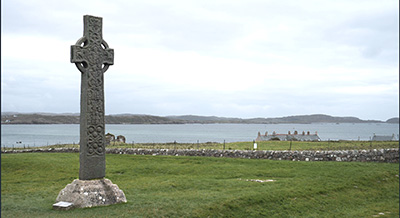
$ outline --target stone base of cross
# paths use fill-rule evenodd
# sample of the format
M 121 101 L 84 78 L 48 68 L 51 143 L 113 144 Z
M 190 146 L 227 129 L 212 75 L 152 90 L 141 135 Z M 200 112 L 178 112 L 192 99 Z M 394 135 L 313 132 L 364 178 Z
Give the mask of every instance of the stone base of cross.
M 109 179 L 91 180 L 81 180 L 76 179 L 72 183 L 67 185 L 64 189 L 61 190 L 56 200 L 59 203 L 53 204 L 53 209 L 66 210 L 74 208 L 81 208 L 110 205 L 120 203 L 126 203 L 127 201 L 125 196 L 122 190 L 116 185 L 112 183 Z

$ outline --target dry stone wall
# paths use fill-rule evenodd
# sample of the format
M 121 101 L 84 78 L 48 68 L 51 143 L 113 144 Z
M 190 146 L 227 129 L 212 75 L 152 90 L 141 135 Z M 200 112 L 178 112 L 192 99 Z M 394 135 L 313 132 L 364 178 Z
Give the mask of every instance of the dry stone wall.
M 399 163 L 399 148 L 385 149 L 359 150 L 348 150 L 326 151 L 262 151 L 240 150 L 199 150 L 187 149 L 183 150 L 177 149 L 178 150 L 170 149 L 148 149 L 126 148 L 107 148 L 105 153 L 112 154 L 148 155 L 159 156 L 192 156 L 215 157 L 241 158 L 254 159 L 286 160 L 293 161 L 344 161 L 348 162 L 352 161 L 361 162 L 376 162 Z M 8 151 L 2 151 L 2 153 L 13 153 L 36 152 L 58 152 L 63 153 L 74 152 L 79 153 L 79 148 L 50 148 L 48 149 L 32 149 Z

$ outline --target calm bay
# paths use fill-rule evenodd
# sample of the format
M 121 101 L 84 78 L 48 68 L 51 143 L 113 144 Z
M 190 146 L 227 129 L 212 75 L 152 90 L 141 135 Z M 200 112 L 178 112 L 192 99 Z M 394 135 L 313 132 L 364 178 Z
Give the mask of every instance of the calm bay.
M 106 125 L 106 133 L 111 133 L 116 136 L 121 135 L 125 136 L 128 143 L 163 143 L 170 142 L 187 143 L 221 142 L 252 141 L 257 137 L 257 133 L 265 134 L 266 130 L 270 134 L 274 131 L 277 133 L 285 133 L 297 131 L 300 133 L 304 131 L 312 133 L 318 132 L 319 137 L 323 140 L 370 140 L 373 134 L 380 135 L 390 135 L 395 134 L 398 139 L 399 125 L 386 123 L 342 123 L 338 124 L 330 123 L 314 123 L 312 124 L 165 124 L 161 125 L 157 124 L 142 124 L 128 125 L 110 124 Z M 79 124 L 58 124 L 56 125 L 1 125 L 1 147 L 19 147 L 28 146 L 32 147 L 59 144 L 79 144 Z

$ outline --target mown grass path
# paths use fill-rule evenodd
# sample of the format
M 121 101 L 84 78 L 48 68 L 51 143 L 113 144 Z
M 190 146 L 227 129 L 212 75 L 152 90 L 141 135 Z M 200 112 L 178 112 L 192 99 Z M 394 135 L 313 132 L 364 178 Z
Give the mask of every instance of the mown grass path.
M 117 155 L 107 155 L 106 177 L 119 186 L 125 193 L 128 203 L 103 207 L 62 211 L 52 211 L 52 206 L 60 190 L 77 178 L 79 166 L 79 153 L 24 153 L 22 154 L 2 154 L 1 207 L 1 217 L 177 217 L 370 217 L 383 213 L 380 217 L 398 217 L 399 209 L 399 165 L 384 163 L 336 162 L 302 162 L 220 158 Z M 276 180 L 272 182 L 258 183 L 246 179 Z

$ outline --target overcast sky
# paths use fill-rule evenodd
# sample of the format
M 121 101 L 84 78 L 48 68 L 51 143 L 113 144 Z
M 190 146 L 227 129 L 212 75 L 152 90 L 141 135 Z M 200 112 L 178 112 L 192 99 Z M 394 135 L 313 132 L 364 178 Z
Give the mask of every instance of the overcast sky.
M 305 0 L 270 1 L 262 0 L 163 1 L 105 0 L 2 0 L 2 44 L 1 111 L 32 112 L 79 113 L 80 108 L 80 72 L 70 61 L 70 48 L 83 34 L 83 15 L 103 16 L 103 37 L 115 54 L 114 64 L 105 74 L 105 106 L 106 114 L 126 113 L 160 115 L 199 115 L 248 118 L 259 117 L 276 117 L 311 114 L 326 114 L 336 116 L 354 116 L 364 119 L 386 120 L 399 115 L 399 0 L 337 0 L 333 1 Z

